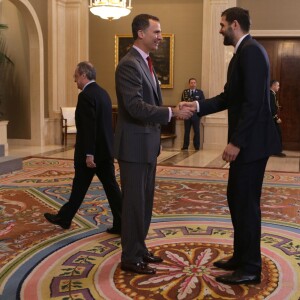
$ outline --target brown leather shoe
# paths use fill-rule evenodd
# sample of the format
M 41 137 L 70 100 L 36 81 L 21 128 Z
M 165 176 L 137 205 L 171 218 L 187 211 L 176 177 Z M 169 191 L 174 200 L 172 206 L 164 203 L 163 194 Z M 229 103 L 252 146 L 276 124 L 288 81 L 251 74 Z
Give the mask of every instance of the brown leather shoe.
M 156 270 L 153 268 L 149 267 L 147 263 L 144 262 L 130 263 L 121 262 L 121 269 L 124 271 L 126 271 L 141 274 L 147 274 L 152 275 L 156 273 Z
M 162 258 L 158 256 L 154 256 L 153 253 L 149 252 L 143 256 L 143 261 L 146 263 L 159 263 L 163 262 L 163 259 Z
M 64 229 L 69 229 L 71 225 L 71 221 L 66 221 L 63 219 L 57 214 L 44 213 L 44 216 L 47 220 L 48 221 L 53 224 L 58 225 Z
M 226 284 L 233 284 L 231 285 L 238 284 L 259 284 L 261 281 L 261 275 L 260 273 L 256 274 L 249 274 L 242 271 L 237 270 L 231 274 L 224 275 L 216 277 L 216 281 Z
M 218 268 L 220 268 L 226 270 L 235 270 L 239 267 L 238 263 L 233 260 L 234 259 L 231 259 L 227 260 L 220 260 L 213 263 L 214 266 Z

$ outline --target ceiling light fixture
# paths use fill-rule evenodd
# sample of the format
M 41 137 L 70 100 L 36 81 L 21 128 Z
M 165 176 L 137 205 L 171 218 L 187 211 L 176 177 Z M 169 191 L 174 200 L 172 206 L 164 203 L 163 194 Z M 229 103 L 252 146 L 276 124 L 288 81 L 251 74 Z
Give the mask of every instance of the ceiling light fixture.
M 132 8 L 131 4 L 131 0 L 127 1 L 128 0 L 90 0 L 90 4 L 89 6 L 91 13 L 102 18 L 102 19 L 113 20 L 126 16 L 130 14 Z M 127 4 L 128 1 L 128 6 Z

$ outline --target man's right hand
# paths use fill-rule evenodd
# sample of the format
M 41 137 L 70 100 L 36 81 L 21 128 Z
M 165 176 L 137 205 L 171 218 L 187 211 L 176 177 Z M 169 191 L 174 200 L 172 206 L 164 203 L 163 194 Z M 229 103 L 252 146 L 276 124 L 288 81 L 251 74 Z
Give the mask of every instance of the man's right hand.
M 183 109 L 188 108 L 194 112 L 198 111 L 197 110 L 197 106 L 196 101 L 188 102 L 183 101 L 178 104 L 178 105 L 180 109 Z
M 172 113 L 174 118 L 175 117 L 178 119 L 187 119 L 191 118 L 195 110 L 192 109 L 192 108 L 185 106 L 187 107 L 180 107 L 180 104 L 179 104 L 174 108 L 172 108 Z

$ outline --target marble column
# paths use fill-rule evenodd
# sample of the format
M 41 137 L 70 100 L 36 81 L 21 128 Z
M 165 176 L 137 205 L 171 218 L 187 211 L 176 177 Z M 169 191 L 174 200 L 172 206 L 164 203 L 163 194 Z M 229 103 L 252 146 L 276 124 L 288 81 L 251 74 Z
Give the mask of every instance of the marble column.
M 47 143 L 59 143 L 60 139 L 60 132 L 56 132 L 60 129 L 60 106 L 76 106 L 77 100 L 78 90 L 73 78 L 74 71 L 77 63 L 84 60 L 88 60 L 88 39 L 89 23 L 88 25 L 89 16 L 88 1 L 76 0 L 48 0 L 48 13 L 49 19 L 48 23 L 49 51 L 49 70 L 48 74 L 49 82 L 49 120 L 44 124 L 50 128 L 46 128 L 47 136 Z
M 224 10 L 230 7 L 236 6 L 236 0 L 203 0 L 203 33 L 202 66 L 202 75 L 201 82 L 206 98 L 212 97 L 222 92 L 226 80 L 227 68 L 233 53 L 233 47 L 223 46 L 223 36 L 219 34 L 221 14 Z M 222 149 L 227 143 L 227 131 L 228 127 L 227 118 L 227 111 L 221 112 L 204 117 L 202 121 L 204 128 L 203 145 L 203 149 Z

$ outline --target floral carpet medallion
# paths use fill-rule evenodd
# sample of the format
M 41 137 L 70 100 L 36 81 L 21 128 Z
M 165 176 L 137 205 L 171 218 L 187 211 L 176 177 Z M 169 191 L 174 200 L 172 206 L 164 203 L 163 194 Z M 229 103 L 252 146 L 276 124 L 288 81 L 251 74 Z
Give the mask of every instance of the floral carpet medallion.
M 172 221 L 152 224 L 147 244 L 150 250 L 164 259 L 163 263 L 150 265 L 158 270 L 155 275 L 138 275 L 120 270 L 120 238 L 103 233 L 94 235 L 76 242 L 56 251 L 37 266 L 26 279 L 21 291 L 22 299 L 41 299 L 36 296 L 41 288 L 46 299 L 82 299 L 86 300 L 99 299 L 110 300 L 125 299 L 155 299 L 159 300 L 192 299 L 296 299 L 300 296 L 298 288 L 300 286 L 299 269 L 300 252 L 295 245 L 299 245 L 299 234 L 288 232 L 283 229 L 273 228 L 267 224 L 263 226 L 262 249 L 263 260 L 262 281 L 259 285 L 228 285 L 216 282 L 215 277 L 228 272 L 213 266 L 213 261 L 232 256 L 232 231 L 231 224 L 226 220 L 214 219 L 203 221 Z
M 242 285 L 232 286 L 216 282 L 215 277 L 225 273 L 221 270 L 216 268 L 211 264 L 222 257 L 232 255 L 232 248 L 225 245 L 207 243 L 209 244 L 192 242 L 188 243 L 173 243 L 152 249 L 155 253 L 163 258 L 164 262 L 156 266 L 157 273 L 153 276 L 139 276 L 135 278 L 119 270 L 115 273 L 114 280 L 117 288 L 126 295 L 132 297 L 139 294 L 141 290 L 147 299 L 176 299 L 180 300 L 185 299 L 236 299 L 237 296 L 257 299 L 261 295 L 268 295 L 272 293 L 278 285 L 278 279 L 279 275 L 275 263 L 268 259 L 264 258 L 263 267 L 266 271 L 262 279 L 262 287 L 251 286 L 247 287 Z

